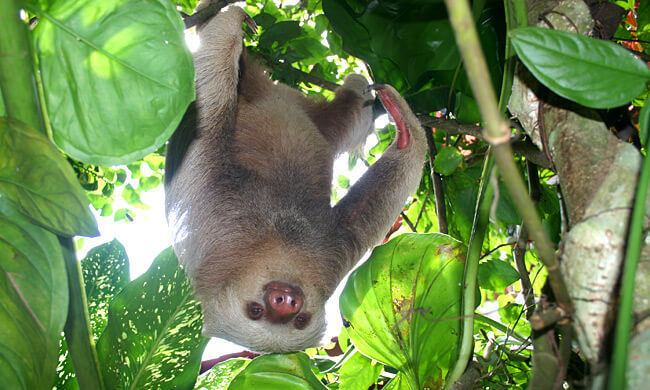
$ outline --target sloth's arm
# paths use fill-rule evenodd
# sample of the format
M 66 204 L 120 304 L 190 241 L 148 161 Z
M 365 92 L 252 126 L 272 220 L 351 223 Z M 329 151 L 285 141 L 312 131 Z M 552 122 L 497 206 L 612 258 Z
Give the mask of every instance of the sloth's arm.
M 391 86 L 384 86 L 378 92 L 383 104 L 396 123 L 398 131 L 397 137 L 378 161 L 372 165 L 360 180 L 352 187 L 348 193 L 334 208 L 337 217 L 339 234 L 345 242 L 345 247 L 351 251 L 350 258 L 355 261 L 369 248 L 381 240 L 401 211 L 407 198 L 416 188 L 419 183 L 427 146 L 423 129 L 403 98 Z

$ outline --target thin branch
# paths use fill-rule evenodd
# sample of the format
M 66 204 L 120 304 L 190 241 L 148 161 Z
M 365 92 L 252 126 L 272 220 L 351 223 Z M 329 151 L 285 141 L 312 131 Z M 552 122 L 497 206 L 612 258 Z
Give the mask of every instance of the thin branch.
M 403 220 L 409 227 L 413 232 L 417 232 L 417 230 L 413 223 L 412 222 L 406 214 L 402 211 L 400 214 Z
M 426 115 L 417 115 L 421 124 L 426 127 L 433 127 L 444 131 L 450 135 L 469 135 L 485 141 L 484 134 L 484 128 L 473 124 L 464 124 L 452 119 L 442 119 L 433 117 Z M 546 168 L 552 168 L 552 165 L 544 153 L 527 139 L 512 139 L 511 144 L 514 153 L 518 154 L 523 156 L 537 165 Z M 513 128 L 518 125 L 512 123 Z
M 495 247 L 491 249 L 486 253 L 481 256 L 479 260 L 481 260 L 492 254 L 498 250 L 504 247 L 508 246 L 512 246 L 516 243 L 511 242 L 508 242 L 497 245 L 496 247 Z
M 204 23 L 219 12 L 223 7 L 240 0 L 209 0 L 202 2 L 202 4 L 193 15 L 188 15 L 181 13 L 183 15 L 183 19 L 186 29 L 196 26 L 199 26 Z
M 529 321 L 534 311 L 535 303 L 534 292 L 525 262 L 525 257 L 528 238 L 528 233 L 523 224 L 520 229 L 518 238 L 513 250 L 513 255 L 516 267 L 520 275 L 522 287 L 522 293 L 524 297 L 526 317 Z
M 434 171 L 434 162 L 437 152 L 432 132 L 430 126 L 424 126 L 424 128 L 429 148 L 429 157 L 431 177 L 434 190 L 435 200 L 435 206 L 438 222 L 439 231 L 444 234 L 448 234 L 448 225 L 446 213 L 446 207 L 445 203 L 442 176 Z

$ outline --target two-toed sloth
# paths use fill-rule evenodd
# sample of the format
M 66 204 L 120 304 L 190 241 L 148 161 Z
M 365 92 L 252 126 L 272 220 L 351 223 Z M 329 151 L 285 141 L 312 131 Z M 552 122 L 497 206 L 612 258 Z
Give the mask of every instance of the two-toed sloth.
M 272 82 L 259 65 L 247 58 L 242 43 L 243 34 L 242 23 L 248 18 L 241 8 L 232 7 L 209 20 L 200 30 L 201 47 L 195 55 L 197 99 L 169 143 L 165 186 L 167 218 L 172 231 L 174 249 L 190 278 L 204 311 L 204 334 L 223 338 L 260 352 L 282 352 L 299 350 L 319 344 L 325 329 L 324 305 L 341 280 L 366 251 L 382 239 L 418 184 L 426 152 L 426 140 L 420 125 L 402 97 L 389 85 L 374 88 L 399 129 L 396 139 L 380 158 L 334 207 L 330 203 L 333 161 L 338 154 L 358 147 L 373 129 L 372 91 L 364 77 L 357 75 L 348 76 L 331 102 L 315 102 L 288 86 Z

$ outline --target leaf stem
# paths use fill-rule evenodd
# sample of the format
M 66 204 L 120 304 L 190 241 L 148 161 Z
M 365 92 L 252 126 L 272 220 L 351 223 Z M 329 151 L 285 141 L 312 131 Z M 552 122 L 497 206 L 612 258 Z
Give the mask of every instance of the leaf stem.
M 92 334 L 90 330 L 90 324 L 83 278 L 80 263 L 77 259 L 72 238 L 60 237 L 59 241 L 63 251 L 68 279 L 69 293 L 70 299 L 67 319 L 64 329 L 65 337 L 75 370 L 77 380 L 81 389 L 94 389 L 101 390 L 105 388 L 102 378 L 98 359 Z
M 490 179 L 492 175 L 494 164 L 494 157 L 490 149 L 485 158 L 474 216 L 473 227 L 465 264 L 462 309 L 462 321 L 461 338 L 458 358 L 455 365 L 446 380 L 447 388 L 456 382 L 464 373 L 473 353 L 474 311 L 476 304 L 478 265 L 485 236 L 488 229 L 490 209 L 494 198 L 494 190 Z

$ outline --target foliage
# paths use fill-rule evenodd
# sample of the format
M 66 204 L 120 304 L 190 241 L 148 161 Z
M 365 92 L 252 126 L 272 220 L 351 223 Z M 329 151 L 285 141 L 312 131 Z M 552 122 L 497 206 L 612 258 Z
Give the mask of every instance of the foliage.
M 10 203 L 0 202 L 0 269 L 3 275 L 0 279 L 0 302 L 3 308 L 0 314 L 2 325 L 0 332 L 0 344 L 2 351 L 0 358 L 0 375 L 6 388 L 48 388 L 53 381 L 58 353 L 58 339 L 67 316 L 68 296 L 62 251 L 55 235 L 48 231 L 32 223 L 18 211 L 12 208 Z
M 192 60 L 183 42 L 182 23 L 175 6 L 190 14 L 196 6 L 196 0 L 123 1 L 20 0 L 33 20 L 29 30 L 37 87 L 32 104 L 42 109 L 44 129 L 33 128 L 11 117 L 10 105 L 0 96 L 0 302 L 5 309 L 2 316 L 0 375 L 9 388 L 80 388 L 67 344 L 72 334 L 60 339 L 68 311 L 68 278 L 64 274 L 64 255 L 56 236 L 95 235 L 97 227 L 88 205 L 118 221 L 136 218 L 135 208 L 144 208 L 141 193 L 161 186 L 164 169 L 164 144 L 194 97 Z M 102 378 L 96 378 L 107 388 L 139 387 L 178 388 L 320 388 L 357 389 L 381 386 L 388 389 L 439 388 L 458 356 L 462 317 L 460 309 L 466 246 L 474 233 L 477 192 L 488 147 L 479 137 L 441 126 L 430 130 L 432 144 L 438 152 L 426 166 L 420 187 L 402 213 L 396 237 L 374 250 L 371 258 L 351 275 L 339 302 L 347 326 L 337 341 L 343 355 L 331 357 L 323 350 L 224 361 L 198 377 L 200 359 L 206 341 L 200 334 L 202 320 L 199 305 L 192 299 L 190 286 L 170 249 L 162 252 L 145 274 L 129 282 L 126 252 L 117 241 L 95 248 L 81 263 L 85 290 L 86 308 L 90 323 L 88 349 L 97 355 Z M 375 81 L 395 85 L 424 119 L 441 118 L 474 124 L 482 119 L 463 66 L 445 7 L 440 1 L 378 1 L 306 0 L 290 6 L 267 0 L 247 3 L 246 10 L 259 25 L 259 35 L 245 38 L 251 52 L 269 67 L 272 77 L 319 98 L 331 98 L 333 86 L 351 72 L 369 73 Z M 506 34 L 503 1 L 476 1 L 473 11 L 493 86 L 510 77 L 505 55 L 507 38 L 532 74 L 553 92 L 586 107 L 609 108 L 634 101 L 636 113 L 648 93 L 649 72 L 645 64 L 616 45 L 583 36 L 538 28 L 512 29 Z M 531 327 L 525 316 L 522 276 L 530 274 L 532 294 L 540 298 L 547 273 L 531 250 L 517 264 L 512 251 L 522 220 L 501 180 L 493 180 L 496 195 L 477 273 L 481 301 L 472 332 L 474 342 L 473 357 L 482 375 L 476 386 L 495 388 L 525 388 L 531 378 Z M 556 242 L 561 238 L 561 213 L 553 170 L 539 168 L 540 180 L 527 174 L 531 187 L 539 190 L 537 207 L 546 228 Z M 621 24 L 616 38 L 637 40 L 625 47 L 649 54 L 650 5 L 620 2 L 634 17 Z M 395 136 L 394 125 L 377 130 L 377 142 L 362 153 L 348 155 L 349 169 L 376 161 Z M 638 118 L 641 144 L 646 145 L 650 110 L 645 106 Z M 353 183 L 341 174 L 335 182 L 337 197 Z M 433 180 L 441 180 L 443 199 L 436 199 Z M 445 220 L 449 234 L 403 234 L 437 232 Z M 529 158 L 519 155 L 515 159 L 522 171 Z M 8 78 L 0 76 L 0 87 L 6 92 Z M 524 136 L 514 129 L 515 140 Z
M 194 99 L 193 72 L 189 51 L 185 49 L 182 24 L 172 3 L 168 1 L 116 0 L 98 2 L 92 1 L 63 0 L 54 2 L 47 8 L 29 7 L 39 18 L 39 22 L 33 31 L 33 35 L 44 92 L 44 105 L 52 130 L 54 142 L 70 156 L 87 163 L 110 165 L 130 162 L 158 149 L 174 131 L 190 102 Z M 136 14 L 140 16 L 136 21 L 128 14 Z M 111 124 L 111 132 L 105 129 L 106 124 Z
M 142 387 L 147 384 L 156 383 L 165 388 L 189 388 L 195 382 L 202 351 L 208 340 L 201 336 L 202 322 L 202 314 L 198 302 L 193 299 L 191 287 L 177 261 L 172 249 L 168 248 L 155 259 L 149 271 L 142 276 L 128 284 L 110 303 L 108 321 L 105 329 L 97 344 L 97 350 L 105 383 L 108 388 Z
M 632 54 L 614 43 L 598 40 L 577 34 L 540 28 L 529 27 L 515 30 L 510 33 L 513 45 L 520 58 L 537 79 L 557 94 L 588 107 L 599 108 L 610 108 L 619 106 L 630 101 L 646 89 L 645 85 L 650 79 L 650 69 Z

